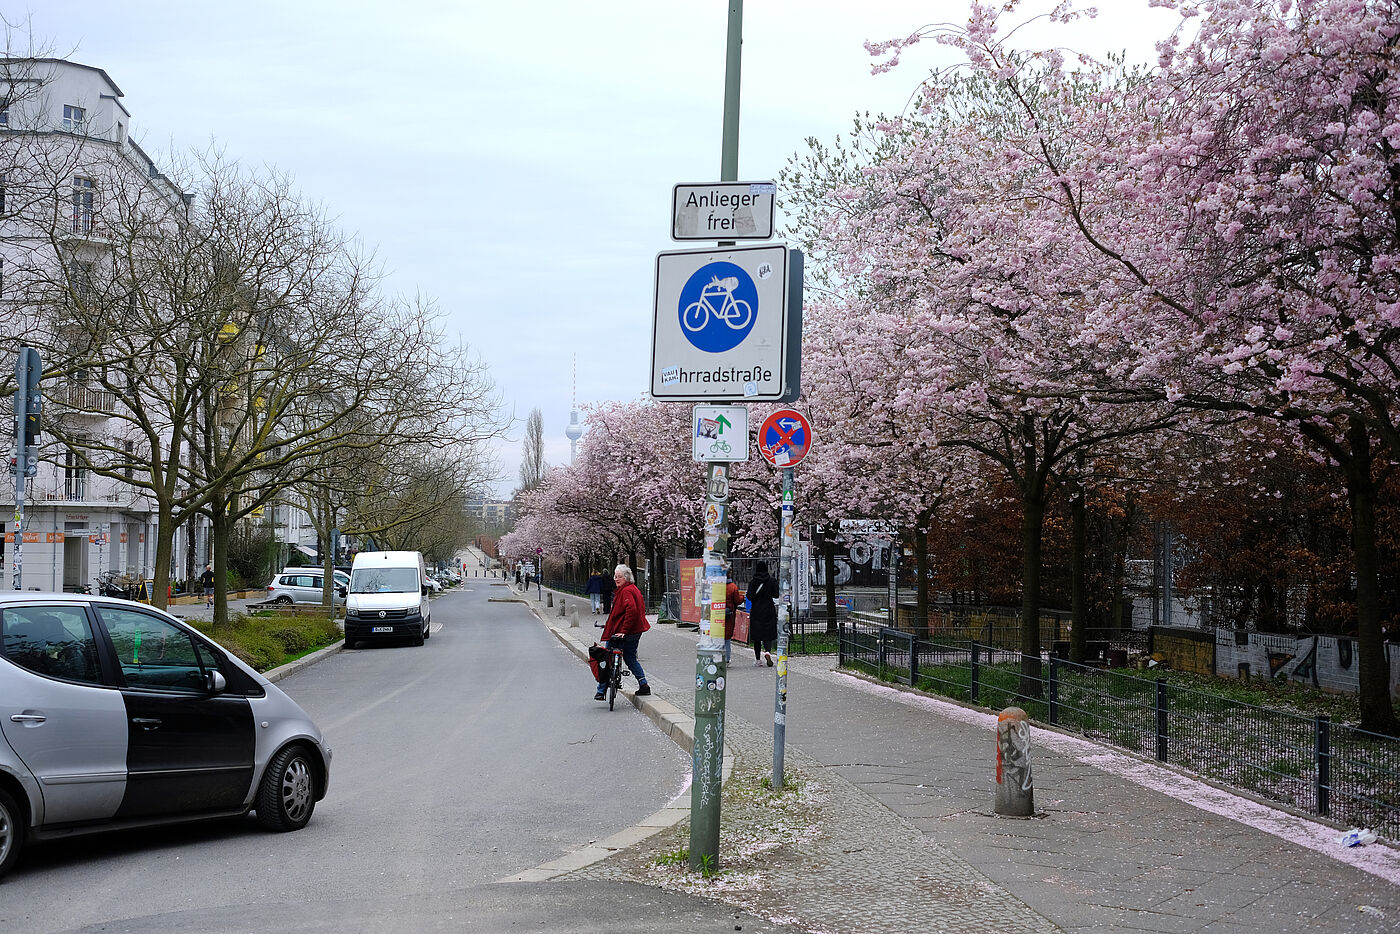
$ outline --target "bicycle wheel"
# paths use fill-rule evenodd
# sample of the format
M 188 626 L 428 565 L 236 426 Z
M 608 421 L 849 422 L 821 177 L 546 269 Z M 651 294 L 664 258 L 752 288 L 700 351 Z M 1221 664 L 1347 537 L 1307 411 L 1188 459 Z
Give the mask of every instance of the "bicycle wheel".
M 614 709 L 615 698 L 621 683 L 621 656 L 614 656 L 612 674 L 609 683 L 608 700 L 608 704 L 610 711 Z
M 727 325 L 734 330 L 741 330 L 747 326 L 753 317 L 752 307 L 749 303 L 741 299 L 734 299 L 730 307 L 730 311 L 724 319 Z
M 709 311 L 706 305 L 699 300 L 687 306 L 682 315 L 681 319 L 683 328 L 689 331 L 699 331 L 708 323 Z

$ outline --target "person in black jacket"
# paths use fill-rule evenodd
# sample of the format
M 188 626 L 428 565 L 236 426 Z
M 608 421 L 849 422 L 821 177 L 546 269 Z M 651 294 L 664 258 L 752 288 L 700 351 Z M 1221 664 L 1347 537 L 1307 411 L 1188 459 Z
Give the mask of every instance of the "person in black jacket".
M 613 577 L 604 574 L 600 582 L 601 588 L 602 614 L 610 614 L 612 610 L 614 594 L 616 590 L 616 585 Z
M 756 562 L 755 570 L 746 595 L 750 605 L 750 640 L 754 650 L 756 666 L 766 665 L 773 666 L 772 652 L 775 645 L 777 634 L 777 614 L 775 602 L 780 593 L 777 584 L 770 576 L 765 562 Z

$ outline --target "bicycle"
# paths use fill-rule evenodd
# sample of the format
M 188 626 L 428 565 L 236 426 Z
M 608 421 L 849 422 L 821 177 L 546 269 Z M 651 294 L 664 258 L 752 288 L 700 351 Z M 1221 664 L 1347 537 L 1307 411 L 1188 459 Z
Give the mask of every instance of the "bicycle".
M 692 332 L 702 330 L 708 323 L 712 314 L 734 330 L 741 330 L 748 326 L 753 316 L 752 306 L 742 299 L 735 298 L 733 293 L 740 283 L 737 277 L 728 277 L 722 280 L 715 276 L 710 283 L 702 287 L 699 299 L 687 306 L 682 316 L 682 324 L 685 329 Z M 723 297 L 719 308 L 715 307 L 710 299 Z
M 622 679 L 624 672 L 624 666 L 621 645 L 610 644 L 605 647 L 611 652 L 609 677 L 606 687 L 607 702 L 610 711 L 614 709 L 615 698 L 622 685 Z M 595 628 L 602 628 L 603 623 L 595 623 Z M 629 676 L 631 672 L 626 672 Z

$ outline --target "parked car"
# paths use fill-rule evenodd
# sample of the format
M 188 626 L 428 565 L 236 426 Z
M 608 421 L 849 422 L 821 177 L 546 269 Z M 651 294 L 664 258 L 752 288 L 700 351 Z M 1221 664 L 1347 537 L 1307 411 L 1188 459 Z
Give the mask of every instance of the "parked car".
M 158 609 L 114 597 L 0 591 L 0 875 L 11 868 L 28 843 L 48 838 L 161 823 L 255 814 L 262 825 L 273 831 L 297 830 L 306 824 L 327 790 L 331 752 L 316 724 L 285 693 L 205 636 Z
M 355 556 L 344 624 L 347 647 L 358 641 L 408 637 L 414 645 L 421 646 L 431 635 L 430 586 L 421 553 L 414 551 L 362 552 Z
M 286 605 L 296 603 L 322 605 L 324 574 L 320 569 L 306 568 L 287 568 L 273 578 L 266 588 L 268 601 Z M 334 603 L 339 604 L 345 601 L 349 583 L 348 577 L 342 580 L 339 572 L 333 572 L 335 576 Z

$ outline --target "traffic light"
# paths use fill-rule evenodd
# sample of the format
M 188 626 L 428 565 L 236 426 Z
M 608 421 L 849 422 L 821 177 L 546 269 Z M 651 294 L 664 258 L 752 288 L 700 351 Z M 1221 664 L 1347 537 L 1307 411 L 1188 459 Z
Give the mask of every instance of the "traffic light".
M 17 415 L 22 418 L 22 425 L 17 425 L 18 433 L 22 438 L 22 446 L 26 447 L 35 445 L 42 430 L 42 398 L 40 386 L 42 367 L 38 353 L 34 348 L 25 347 L 20 350 L 16 366 L 16 375 L 19 388 L 17 392 L 17 401 L 23 400 L 22 410 L 17 406 Z

